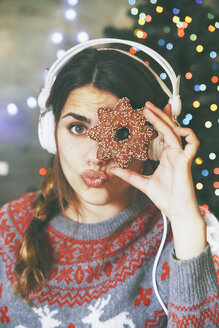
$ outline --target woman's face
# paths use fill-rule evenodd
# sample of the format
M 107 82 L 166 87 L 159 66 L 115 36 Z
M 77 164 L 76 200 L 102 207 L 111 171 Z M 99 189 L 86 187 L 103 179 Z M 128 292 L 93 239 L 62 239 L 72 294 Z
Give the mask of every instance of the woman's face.
M 110 174 L 110 170 L 115 164 L 114 159 L 104 160 L 98 160 L 96 154 L 98 143 L 87 136 L 86 133 L 89 128 L 97 124 L 98 120 L 96 112 L 98 108 L 103 106 L 112 109 L 114 105 L 118 102 L 119 98 L 111 93 L 95 88 L 89 84 L 71 91 L 63 107 L 57 127 L 57 145 L 63 172 L 68 182 L 76 193 L 82 204 L 91 214 L 102 214 L 105 209 L 109 215 L 116 210 L 120 211 L 130 202 L 134 189 L 130 185 L 114 175 Z M 96 173 L 105 173 L 106 180 L 96 186 L 87 184 L 87 180 L 81 177 Z M 141 168 L 142 162 L 134 158 L 128 167 L 136 172 Z

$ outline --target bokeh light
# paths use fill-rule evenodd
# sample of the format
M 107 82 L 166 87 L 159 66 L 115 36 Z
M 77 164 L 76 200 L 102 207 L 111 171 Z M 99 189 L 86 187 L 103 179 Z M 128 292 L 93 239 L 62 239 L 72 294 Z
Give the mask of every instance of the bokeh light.
M 210 53 L 210 57 L 213 59 L 217 57 L 217 53 L 215 51 L 211 51 Z
M 218 107 L 216 104 L 211 104 L 210 109 L 212 111 L 216 111 Z
M 55 32 L 51 34 L 51 40 L 54 44 L 58 44 L 62 42 L 63 40 L 63 34 L 60 32 Z
M 195 160 L 195 163 L 199 165 L 201 165 L 203 163 L 203 159 L 201 157 L 197 157 Z
M 195 108 L 199 108 L 200 106 L 200 102 L 196 100 L 196 101 L 193 102 L 193 107 Z
M 7 111 L 9 115 L 13 116 L 17 114 L 18 112 L 18 106 L 17 108 L 16 104 L 13 103 L 9 103 L 7 107 Z
M 65 10 L 65 11 L 64 15 L 66 19 L 70 21 L 74 20 L 77 16 L 76 11 L 73 9 L 69 9 Z
M 191 34 L 190 37 L 191 41 L 196 41 L 197 39 L 197 35 L 195 34 Z
M 136 8 L 132 8 L 131 11 L 132 16 L 133 15 L 137 15 L 138 13 L 138 9 Z
M 218 76 L 212 76 L 211 80 L 212 82 L 213 83 L 217 83 L 219 79 Z
M 217 167 L 218 168 L 214 168 L 214 174 L 218 175 L 219 173 L 219 168 Z
M 70 5 L 74 6 L 78 4 L 78 0 L 67 0 L 69 5 Z
M 163 11 L 163 7 L 159 6 L 156 7 L 156 12 L 158 13 L 162 13 Z
M 40 168 L 39 173 L 42 177 L 43 176 L 47 175 L 47 169 L 45 168 Z
M 202 170 L 201 174 L 202 172 L 202 176 L 206 177 L 206 176 L 210 175 L 209 174 L 208 170 L 204 169 L 205 170 Z
M 193 75 L 191 72 L 187 72 L 185 75 L 186 79 L 188 79 L 188 80 L 192 79 Z
M 216 159 L 216 154 L 212 152 L 212 153 L 209 154 L 209 159 L 212 160 Z
M 27 98 L 26 102 L 28 107 L 31 108 L 36 108 L 38 104 L 37 103 L 37 99 L 34 97 L 31 96 Z
M 209 25 L 208 29 L 210 32 L 214 32 L 215 31 L 215 27 L 213 25 Z
M 186 16 L 185 18 L 185 22 L 189 24 L 190 23 L 192 22 L 192 18 L 190 16 Z
M 199 190 L 203 189 L 203 184 L 200 182 L 199 181 L 196 185 L 196 189 Z
M 197 45 L 196 47 L 196 51 L 199 53 L 201 53 L 203 50 L 204 49 L 202 45 Z
M 77 40 L 82 43 L 83 42 L 85 42 L 89 40 L 89 34 L 88 33 L 84 31 L 80 31 L 77 35 Z
M 210 121 L 206 121 L 205 124 L 206 129 L 207 128 L 211 128 L 212 126 L 212 122 Z

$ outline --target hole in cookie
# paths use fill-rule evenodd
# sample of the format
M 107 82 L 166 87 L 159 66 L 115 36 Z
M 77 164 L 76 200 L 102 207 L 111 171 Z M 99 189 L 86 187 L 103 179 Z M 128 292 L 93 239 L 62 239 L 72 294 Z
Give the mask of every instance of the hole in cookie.
M 118 140 L 119 141 L 123 141 L 128 139 L 130 135 L 130 130 L 126 127 L 122 127 L 120 128 L 115 132 L 115 136 Z

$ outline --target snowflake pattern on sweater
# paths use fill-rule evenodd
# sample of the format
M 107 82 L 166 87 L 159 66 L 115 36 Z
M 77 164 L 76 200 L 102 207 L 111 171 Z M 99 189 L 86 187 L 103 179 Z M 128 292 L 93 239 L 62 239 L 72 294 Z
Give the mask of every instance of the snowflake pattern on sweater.
M 32 212 L 32 203 L 37 193 L 30 193 L 13 202 L 8 203 L 0 209 L 0 253 L 2 260 L 0 267 L 0 326 L 5 327 L 28 328 L 32 327 L 51 328 L 59 327 L 72 328 L 106 327 L 113 328 L 132 327 L 136 328 L 151 327 L 217 327 L 218 321 L 218 285 L 214 265 L 218 265 L 218 258 L 216 254 L 212 254 L 209 246 L 196 258 L 184 261 L 177 261 L 174 257 L 171 228 L 169 223 L 167 239 L 157 269 L 157 284 L 160 295 L 169 311 L 168 319 L 154 294 L 152 282 L 152 269 L 155 256 L 159 247 L 162 236 L 163 226 L 161 215 L 158 209 L 148 201 L 144 195 L 138 196 L 137 209 L 143 208 L 144 203 L 148 202 L 144 211 L 134 219 L 135 210 L 130 206 L 114 217 L 101 223 L 78 225 L 75 230 L 76 223 L 65 219 L 61 216 L 54 217 L 46 229 L 54 254 L 55 262 L 46 285 L 42 292 L 35 289 L 31 296 L 36 307 L 31 308 L 20 298 L 14 295 L 11 289 L 14 266 L 14 253 L 26 228 L 33 217 Z

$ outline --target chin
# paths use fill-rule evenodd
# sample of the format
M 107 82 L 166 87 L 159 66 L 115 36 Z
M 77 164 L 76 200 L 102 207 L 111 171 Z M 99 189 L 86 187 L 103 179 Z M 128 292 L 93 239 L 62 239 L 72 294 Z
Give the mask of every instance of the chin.
M 92 188 L 88 191 L 84 191 L 84 192 L 81 196 L 79 193 L 79 197 L 84 200 L 83 201 L 92 205 L 104 205 L 108 203 L 110 199 L 110 197 L 108 193 L 104 190 L 98 189 L 97 191 L 97 188 Z

